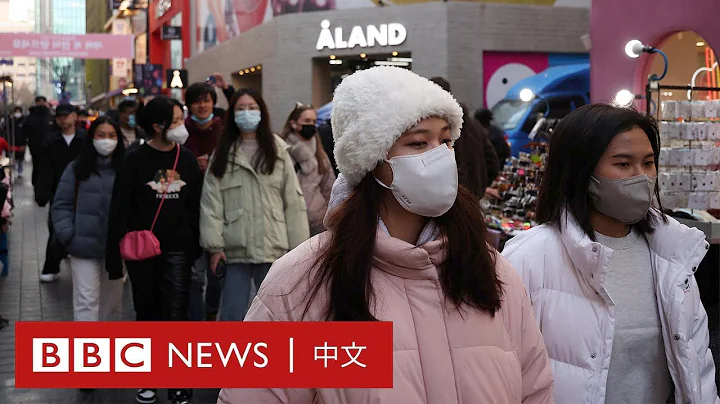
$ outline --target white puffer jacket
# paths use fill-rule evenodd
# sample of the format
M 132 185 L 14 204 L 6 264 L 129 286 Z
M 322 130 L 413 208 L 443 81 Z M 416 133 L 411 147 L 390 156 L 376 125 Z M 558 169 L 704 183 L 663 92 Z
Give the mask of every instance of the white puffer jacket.
M 613 251 L 588 237 L 570 215 L 566 215 L 562 233 L 552 226 L 540 225 L 510 240 L 502 253 L 519 272 L 530 295 L 536 317 L 551 359 L 555 384 L 555 399 L 558 404 L 601 404 L 605 402 L 606 386 L 614 333 L 614 305 L 603 284 L 608 263 Z M 653 235 L 646 235 L 650 249 L 666 356 L 670 374 L 675 386 L 675 403 L 719 404 L 715 382 L 715 368 L 709 345 L 707 314 L 701 302 L 694 274 L 709 247 L 702 232 L 681 224 L 671 217 L 668 224 L 660 223 Z

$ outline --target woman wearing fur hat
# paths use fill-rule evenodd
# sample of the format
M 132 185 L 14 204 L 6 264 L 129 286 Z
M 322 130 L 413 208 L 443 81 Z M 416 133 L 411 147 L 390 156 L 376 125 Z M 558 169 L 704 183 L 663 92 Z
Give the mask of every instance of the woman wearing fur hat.
M 477 198 L 459 184 L 452 143 L 459 137 L 462 124 L 462 109 L 451 95 L 430 81 L 402 68 L 377 67 L 353 73 L 335 89 L 332 117 L 336 158 L 341 174 L 335 184 L 325 223 L 329 230 L 304 243 L 280 259 L 272 267 L 248 313 L 246 321 L 393 321 L 394 371 L 392 389 L 222 389 L 218 404 L 266 403 L 377 403 L 381 404 L 516 403 L 552 403 L 552 377 L 549 358 L 521 280 L 509 263 L 485 243 L 485 228 Z
M 325 230 L 323 220 L 330 197 L 332 186 L 336 178 L 329 159 L 325 151 L 316 126 L 317 114 L 313 106 L 298 103 L 288 117 L 283 132 L 282 136 L 290 146 L 290 153 L 293 159 L 298 178 L 303 191 L 308 210 L 308 217 L 311 235 L 315 235 Z

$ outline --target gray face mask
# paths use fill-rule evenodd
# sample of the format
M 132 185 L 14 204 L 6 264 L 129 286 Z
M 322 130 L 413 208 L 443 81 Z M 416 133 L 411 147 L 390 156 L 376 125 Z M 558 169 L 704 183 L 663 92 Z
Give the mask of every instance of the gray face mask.
M 655 188 L 656 178 L 644 174 L 623 179 L 607 179 L 593 174 L 588 189 L 593 205 L 597 211 L 626 224 L 634 224 L 640 222 L 646 215 L 650 209 Z

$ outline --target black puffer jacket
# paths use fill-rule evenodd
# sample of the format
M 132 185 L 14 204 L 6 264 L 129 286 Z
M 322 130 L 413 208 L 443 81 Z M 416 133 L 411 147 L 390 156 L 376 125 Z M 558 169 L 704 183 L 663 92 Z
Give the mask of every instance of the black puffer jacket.
M 77 158 L 81 152 L 83 139 L 86 133 L 78 130 L 72 142 L 68 145 L 61 133 L 57 132 L 53 133 L 48 139 L 44 148 L 44 157 L 39 163 L 39 172 L 35 188 L 35 199 L 39 206 L 44 206 L 53 199 L 56 189 L 65 170 L 69 163 Z
M 43 106 L 34 106 L 30 108 L 30 114 L 24 119 L 22 127 L 22 136 L 27 140 L 27 144 L 31 147 L 33 153 L 37 153 L 38 149 L 42 148 L 45 142 L 52 131 L 53 117 L 49 109 Z

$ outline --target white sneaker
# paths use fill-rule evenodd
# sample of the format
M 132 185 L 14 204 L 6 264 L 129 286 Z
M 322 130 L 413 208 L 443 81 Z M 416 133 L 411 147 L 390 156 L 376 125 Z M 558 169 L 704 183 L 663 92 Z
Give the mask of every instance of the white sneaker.
M 156 393 L 155 389 L 138 389 L 136 396 L 136 402 L 144 404 L 152 404 L 156 402 Z
M 57 274 L 41 274 L 40 277 L 40 282 L 46 283 L 50 283 L 55 281 L 57 278 Z

